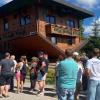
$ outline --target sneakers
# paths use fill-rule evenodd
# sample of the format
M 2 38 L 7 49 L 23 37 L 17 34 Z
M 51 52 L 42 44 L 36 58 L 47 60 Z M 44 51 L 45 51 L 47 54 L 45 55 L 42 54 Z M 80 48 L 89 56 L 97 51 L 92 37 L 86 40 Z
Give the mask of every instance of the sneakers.
M 34 91 L 32 89 L 28 91 L 32 93 Z

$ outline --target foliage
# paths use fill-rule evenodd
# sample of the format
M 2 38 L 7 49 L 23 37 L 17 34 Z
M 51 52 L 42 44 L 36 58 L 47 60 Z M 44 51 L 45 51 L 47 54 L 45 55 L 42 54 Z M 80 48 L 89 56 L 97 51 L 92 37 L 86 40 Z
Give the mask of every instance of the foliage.
M 100 37 L 99 32 L 100 34 L 100 28 L 99 30 L 100 26 L 100 23 L 96 21 L 94 21 L 92 25 L 92 32 L 89 34 L 93 35 L 91 36 L 90 37 L 88 44 L 86 44 L 84 48 L 80 51 L 85 52 L 86 52 L 89 56 L 91 56 L 91 51 L 95 48 L 99 48 L 100 50 Z
M 92 37 L 91 37 L 88 43 L 89 44 L 86 44 L 84 48 L 80 51 L 85 52 L 90 56 L 91 56 L 92 52 L 91 51 L 95 48 L 99 48 L 100 50 L 100 37 L 96 37 L 94 36 Z
M 55 69 L 53 68 L 49 68 L 46 80 L 47 85 L 48 84 L 54 84 L 55 82 Z
M 80 30 L 79 34 L 81 38 L 83 38 L 83 34 L 84 30 L 83 25 L 83 20 L 81 20 L 79 24 L 79 30 Z
M 94 21 L 92 25 L 93 26 L 92 31 L 93 36 L 95 37 L 99 37 L 100 29 L 100 23 L 96 21 Z

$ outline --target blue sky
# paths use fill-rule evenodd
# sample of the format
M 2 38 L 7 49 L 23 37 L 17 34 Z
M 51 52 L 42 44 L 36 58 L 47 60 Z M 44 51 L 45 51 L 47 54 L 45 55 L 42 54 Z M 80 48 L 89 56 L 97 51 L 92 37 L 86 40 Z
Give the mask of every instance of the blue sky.
M 0 0 L 0 6 L 1 6 L 13 0 Z
M 96 17 L 86 19 L 84 20 L 84 24 L 85 32 L 83 33 L 89 34 L 91 31 L 91 24 L 92 24 L 94 19 L 100 22 L 100 0 L 64 0 L 67 1 L 73 4 L 81 7 L 91 11 L 94 12 L 95 16 Z M 13 0 L 0 0 L 0 6 L 1 6 Z

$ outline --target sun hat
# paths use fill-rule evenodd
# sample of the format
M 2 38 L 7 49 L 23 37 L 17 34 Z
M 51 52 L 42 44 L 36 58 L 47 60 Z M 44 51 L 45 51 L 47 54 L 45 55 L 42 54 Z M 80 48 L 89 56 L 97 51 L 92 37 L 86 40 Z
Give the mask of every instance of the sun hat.
M 31 60 L 32 58 L 32 62 L 38 62 L 40 60 L 36 57 L 32 57 Z

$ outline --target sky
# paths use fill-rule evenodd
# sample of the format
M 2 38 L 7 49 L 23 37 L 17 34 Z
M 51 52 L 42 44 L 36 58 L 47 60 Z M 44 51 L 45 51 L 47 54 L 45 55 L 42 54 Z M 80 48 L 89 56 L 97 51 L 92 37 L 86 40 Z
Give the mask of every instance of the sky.
M 66 0 L 64 1 L 68 1 L 68 2 L 73 4 L 77 6 L 79 6 L 93 12 L 95 15 L 94 17 L 90 18 L 84 20 L 84 27 L 85 29 L 84 34 L 87 35 L 92 32 L 91 31 L 92 26 L 91 26 L 94 20 L 97 20 L 95 21 L 100 22 L 100 0 Z M 0 6 L 1 6 L 13 0 L 0 0 Z
M 0 0 L 0 6 L 1 6 L 13 0 Z

